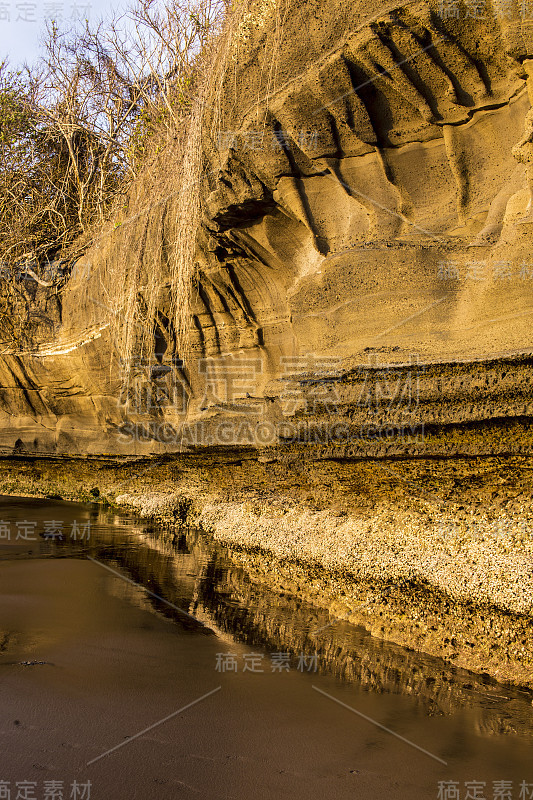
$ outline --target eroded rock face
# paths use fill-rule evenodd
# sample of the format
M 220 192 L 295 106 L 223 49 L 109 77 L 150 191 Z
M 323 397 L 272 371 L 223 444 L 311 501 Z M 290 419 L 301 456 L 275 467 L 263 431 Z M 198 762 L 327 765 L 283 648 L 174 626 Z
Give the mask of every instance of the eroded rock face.
M 162 300 L 154 327 L 156 358 L 152 364 L 136 364 L 125 389 L 115 357 L 108 299 L 102 288 L 102 275 L 118 256 L 120 236 L 152 241 L 170 234 L 174 199 L 157 196 L 157 179 L 145 211 L 93 244 L 61 293 L 54 336 L 40 328 L 41 343 L 21 352 L 8 344 L 0 361 L 0 441 L 8 450 L 67 453 L 142 453 L 239 444 L 314 449 L 325 457 L 468 453 L 517 453 L 530 451 L 531 355 L 530 317 L 533 305 L 531 130 L 528 84 L 533 47 L 523 18 L 496 11 L 479 20 L 460 5 L 457 17 L 430 3 L 372 9 L 364 4 L 308 3 L 262 3 L 253 19 L 245 18 L 237 32 L 221 97 L 222 117 L 217 129 L 206 123 L 201 229 L 199 233 L 190 353 L 177 353 L 166 301 Z M 146 245 L 144 267 L 149 272 L 153 248 Z M 41 305 L 55 291 L 39 286 Z
M 141 297 L 147 308 L 155 268 L 168 263 L 180 207 L 172 184 L 178 161 L 172 156 L 133 187 L 137 209 L 97 237 L 60 291 L 40 284 L 26 300 L 28 343 L 4 341 L 0 362 L 0 443 L 8 454 L 107 455 L 183 454 L 117 465 L 117 460 L 10 459 L 3 464 L 4 490 L 87 498 L 86 487 L 99 485 L 103 498 L 143 506 L 149 493 L 196 508 L 191 522 L 209 527 L 215 539 L 252 550 L 243 560 L 265 580 L 309 599 L 387 639 L 451 660 L 453 664 L 531 686 L 530 630 L 531 480 L 526 461 L 532 449 L 533 261 L 531 69 L 533 50 L 527 21 L 506 6 L 473 18 L 467 7 L 416 2 L 408 7 L 266 0 L 241 20 L 229 53 L 220 98 L 205 111 L 201 208 L 188 350 L 181 352 L 172 322 L 172 299 L 165 281 L 160 287 L 152 332 L 155 355 L 148 363 L 138 359 L 125 374 L 117 356 L 114 320 L 122 312 L 111 277 L 128 257 L 139 282 L 124 288 L 124 307 Z M 348 564 L 364 564 L 369 574 L 344 574 Z M 297 562 L 312 563 L 321 576 L 295 570 Z

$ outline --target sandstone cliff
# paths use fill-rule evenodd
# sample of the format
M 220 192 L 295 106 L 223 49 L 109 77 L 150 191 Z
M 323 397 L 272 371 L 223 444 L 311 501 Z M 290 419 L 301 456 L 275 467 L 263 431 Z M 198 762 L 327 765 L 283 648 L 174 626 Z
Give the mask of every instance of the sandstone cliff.
M 529 168 L 531 137 L 525 121 L 528 110 L 529 25 L 517 9 L 512 19 L 495 7 L 476 19 L 460 4 L 455 18 L 449 8 L 420 3 L 374 10 L 362 3 L 341 9 L 336 3 L 264 4 L 242 19 L 226 61 L 217 121 L 211 108 L 204 111 L 200 226 L 198 233 L 188 352 L 177 352 L 166 287 L 159 285 L 154 317 L 154 358 L 138 357 L 131 370 L 119 368 L 113 324 L 130 310 L 132 281 L 141 303 L 149 304 L 150 276 L 169 262 L 184 208 L 172 178 L 178 159 L 172 152 L 135 187 L 123 217 L 94 238 L 63 289 L 34 286 L 30 315 L 39 321 L 37 344 L 21 352 L 16 342 L 3 342 L 1 444 L 35 452 L 121 453 L 179 451 L 178 431 L 183 422 L 204 422 L 198 440 L 201 445 L 231 442 L 274 444 L 296 431 L 280 425 L 296 415 L 312 426 L 323 411 L 349 427 L 343 454 L 413 452 L 417 436 L 402 435 L 404 425 L 418 433 L 425 424 L 430 451 L 446 450 L 446 430 L 460 431 L 475 452 L 521 452 L 521 436 L 496 435 L 493 430 L 517 421 L 528 447 L 530 403 L 530 313 L 533 306 Z M 381 430 L 389 421 L 397 436 L 358 435 L 377 421 Z M 243 414 L 254 424 L 218 429 L 218 422 Z
M 266 0 L 250 6 L 225 44 L 214 102 L 201 108 L 201 171 L 188 185 L 179 153 L 169 151 L 134 187 L 123 212 L 90 243 L 62 288 L 35 285 L 29 306 L 37 336 L 27 349 L 6 341 L 0 359 L 0 442 L 5 452 L 35 456 L 189 454 L 198 458 L 195 481 L 214 493 L 221 484 L 211 481 L 219 463 L 280 465 L 254 483 L 250 475 L 235 490 L 242 500 L 265 484 L 289 495 L 297 484 L 288 473 L 296 465 L 321 463 L 321 503 L 335 504 L 343 484 L 342 514 L 354 514 L 371 480 L 354 465 L 367 459 L 400 459 L 401 479 L 383 479 L 390 497 L 375 495 L 377 507 L 395 508 L 391 484 L 407 497 L 412 489 L 426 500 L 428 458 L 494 458 L 504 476 L 520 471 L 522 511 L 531 494 L 526 469 L 531 446 L 533 269 L 531 73 L 533 46 L 531 22 L 520 5 L 413 2 L 402 6 Z M 195 247 L 187 337 L 175 325 L 175 249 L 187 229 Z M 430 501 L 465 509 L 461 493 L 444 492 L 438 481 L 429 488 Z M 524 614 L 525 606 L 483 592 L 477 597 L 471 586 L 464 596 Z M 146 342 L 146 324 L 137 336 L 137 313 L 153 318 Z M 481 461 L 465 471 L 463 462 L 458 475 L 475 480 Z M 526 683 L 531 666 L 524 655 L 518 678 Z M 489 509 L 498 477 L 484 485 Z M 442 654 L 437 642 L 425 640 L 419 646 Z M 305 503 L 312 482 L 301 477 Z

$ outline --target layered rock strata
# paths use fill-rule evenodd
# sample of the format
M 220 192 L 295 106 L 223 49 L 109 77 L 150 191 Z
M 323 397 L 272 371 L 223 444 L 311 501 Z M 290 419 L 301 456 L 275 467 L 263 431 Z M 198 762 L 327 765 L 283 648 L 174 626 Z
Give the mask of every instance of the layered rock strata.
M 498 579 L 489 569 L 491 547 L 508 549 L 521 564 L 516 591 L 519 605 L 484 586 L 475 594 L 460 534 L 449 537 L 443 575 L 457 562 L 457 591 L 438 577 L 435 565 L 415 558 L 414 534 L 430 549 L 434 530 L 423 516 L 407 520 L 402 505 L 413 487 L 441 499 L 445 483 L 426 488 L 417 478 L 419 459 L 478 459 L 469 474 L 475 481 L 487 459 L 508 473 L 526 475 L 531 448 L 533 276 L 531 190 L 533 154 L 530 101 L 533 44 L 523 8 L 495 5 L 474 16 L 468 5 L 419 3 L 370 9 L 365 2 L 346 7 L 330 2 L 281 3 L 271 0 L 240 21 L 220 92 L 218 123 L 207 108 L 203 147 L 204 163 L 189 346 L 179 352 L 166 289 L 162 287 L 153 327 L 154 359 L 129 365 L 126 382 L 118 364 L 106 279 L 131 250 L 147 277 L 156 259 L 165 259 L 175 231 L 177 200 L 168 189 L 173 154 L 164 162 L 165 179 L 156 175 L 136 192 L 146 198 L 140 211 L 100 234 L 62 287 L 33 286 L 28 313 L 36 333 L 30 347 L 5 341 L 0 360 L 0 442 L 5 453 L 25 457 L 90 455 L 111 457 L 173 454 L 176 470 L 187 469 L 188 478 L 173 489 L 197 500 L 196 482 L 202 483 L 202 509 L 226 499 L 221 477 L 229 458 L 246 465 L 231 507 L 210 527 L 253 548 L 254 542 L 275 553 L 291 535 L 280 526 L 275 539 L 242 514 L 232 528 L 232 513 L 254 499 L 255 471 L 274 465 L 261 481 L 286 497 L 305 478 L 287 478 L 296 463 L 329 477 L 323 500 L 349 516 L 349 528 L 329 532 L 331 553 L 350 535 L 358 553 L 372 553 L 370 540 L 361 537 L 362 462 L 372 471 L 402 465 L 392 505 L 382 491 L 373 496 L 375 524 L 391 513 L 398 533 L 398 563 L 411 566 L 441 609 L 443 602 L 485 604 L 509 615 L 510 639 L 495 659 L 464 656 L 466 664 L 504 672 L 505 659 L 517 662 L 513 678 L 527 683 L 530 666 L 522 643 L 528 591 L 529 528 L 522 537 L 525 510 L 513 509 L 511 540 L 491 539 L 478 561 L 504 592 L 508 577 L 503 565 Z M 427 636 L 404 635 L 391 623 L 382 634 L 452 657 Z M 462 490 L 446 500 L 446 525 L 458 518 L 464 532 L 476 522 L 461 519 Z M 394 583 L 404 577 L 379 546 L 374 558 L 384 559 L 383 580 Z M 314 537 L 307 528 L 300 541 L 303 561 L 313 559 Z M 374 574 L 358 575 L 350 567 L 355 595 Z M 489 525 L 497 521 L 500 509 L 487 495 Z M 205 485 L 202 457 L 212 464 Z M 354 479 L 349 492 L 338 487 Z M 304 531 L 294 518 L 291 530 Z

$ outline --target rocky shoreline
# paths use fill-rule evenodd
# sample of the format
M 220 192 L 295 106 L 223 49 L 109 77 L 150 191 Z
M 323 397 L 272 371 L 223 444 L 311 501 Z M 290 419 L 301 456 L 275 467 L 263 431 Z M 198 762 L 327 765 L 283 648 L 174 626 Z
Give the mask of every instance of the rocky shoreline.
M 232 559 L 246 568 L 253 579 L 327 610 L 332 625 L 343 619 L 364 626 L 372 635 L 443 659 L 455 666 L 490 675 L 500 681 L 533 688 L 533 629 L 531 624 L 533 588 L 533 517 L 529 504 L 533 492 L 525 458 L 521 457 L 476 459 L 336 462 L 295 462 L 259 457 L 253 450 L 133 460 L 12 458 L 1 461 L 0 486 L 1 493 L 104 502 L 170 526 L 191 525 L 200 527 L 230 550 Z

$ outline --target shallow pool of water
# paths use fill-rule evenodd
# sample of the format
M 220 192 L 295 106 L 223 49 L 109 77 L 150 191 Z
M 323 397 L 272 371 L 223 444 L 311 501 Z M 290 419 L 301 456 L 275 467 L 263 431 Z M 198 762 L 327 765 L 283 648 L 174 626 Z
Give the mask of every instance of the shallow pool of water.
M 532 733 L 532 695 L 371 637 L 363 629 L 344 623 L 330 625 L 328 614 L 289 595 L 280 594 L 252 581 L 245 571 L 232 562 L 230 553 L 193 529 L 174 534 L 126 515 L 62 501 L 0 498 L 0 795 L 3 780 L 14 799 L 26 780 L 37 799 L 56 781 L 66 798 L 78 790 L 93 798 L 291 798 L 446 798 L 508 800 L 533 798 Z

